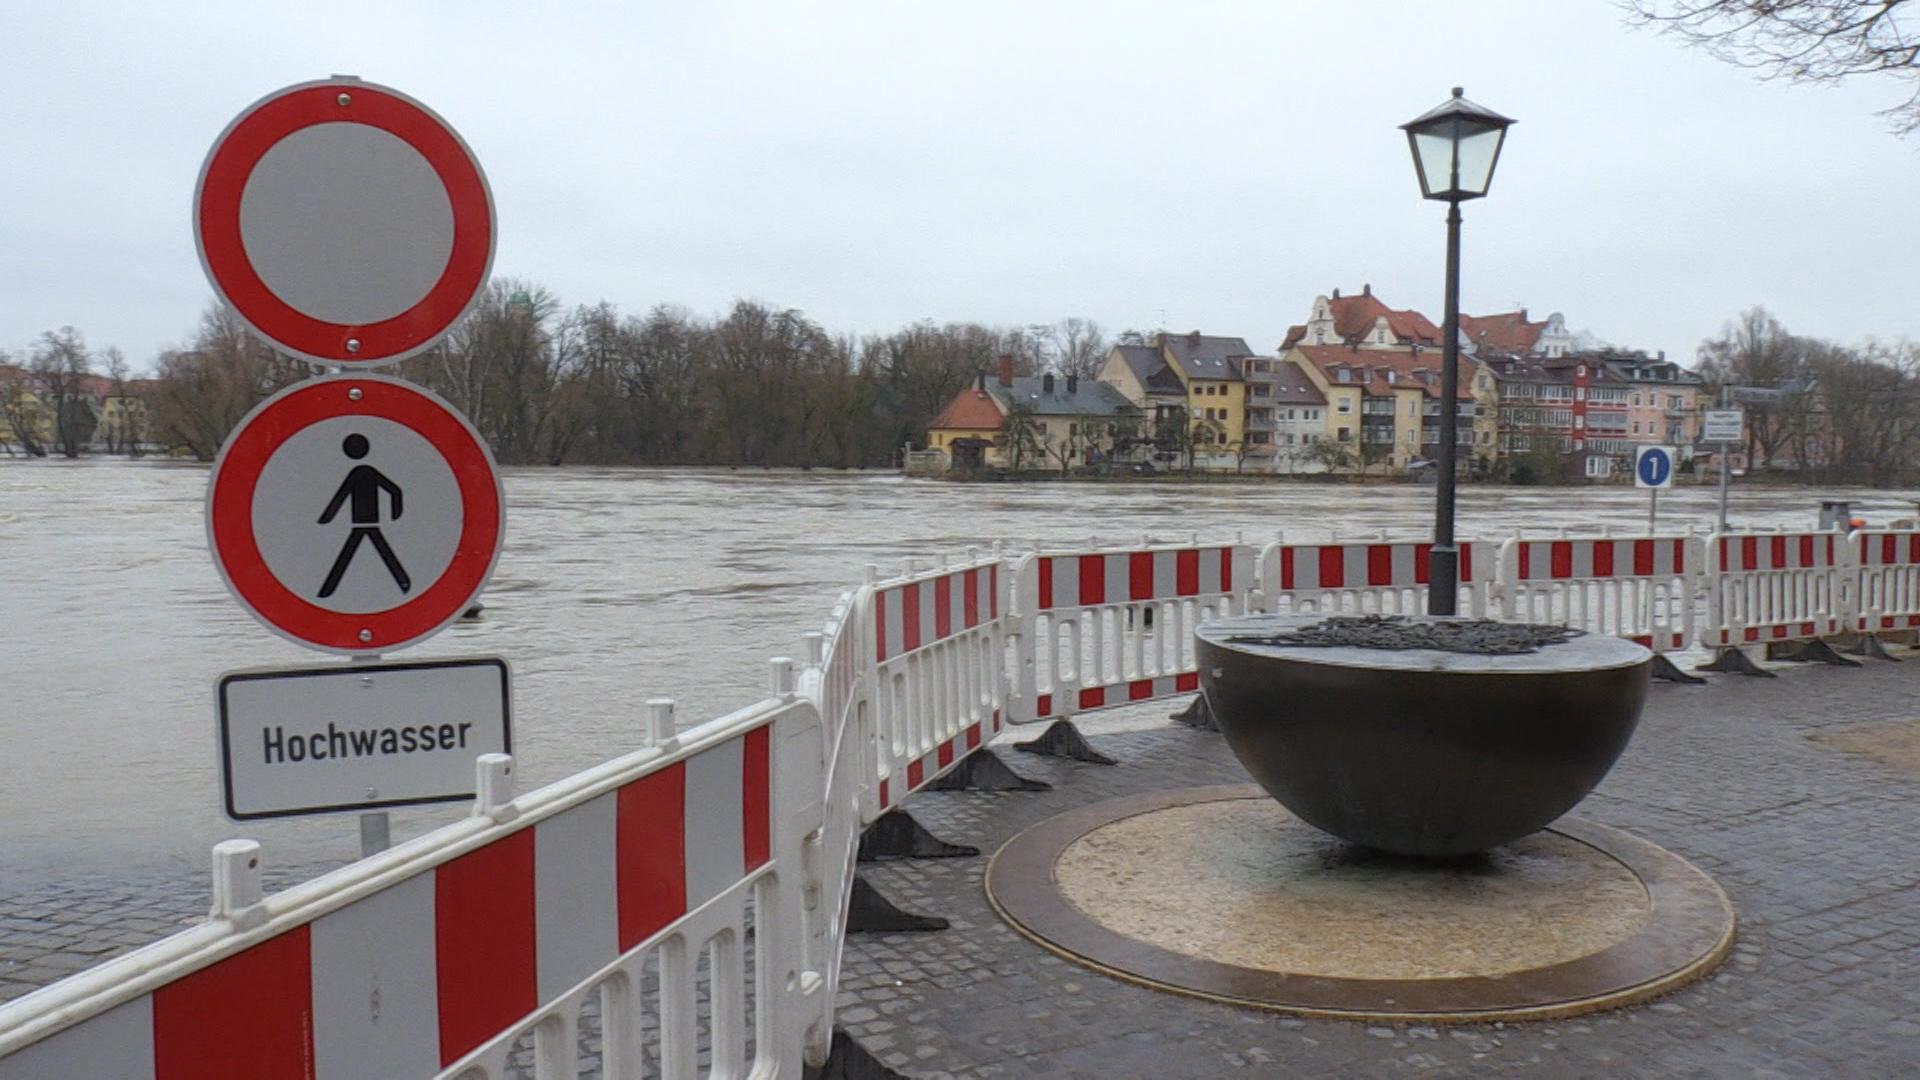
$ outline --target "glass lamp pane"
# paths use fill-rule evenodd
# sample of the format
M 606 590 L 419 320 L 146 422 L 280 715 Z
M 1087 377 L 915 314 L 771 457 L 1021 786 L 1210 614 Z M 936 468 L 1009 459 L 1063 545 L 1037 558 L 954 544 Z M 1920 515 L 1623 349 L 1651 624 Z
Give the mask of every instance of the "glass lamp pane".
M 1492 128 L 1468 134 L 1459 140 L 1459 188 L 1464 195 L 1484 196 L 1489 188 L 1504 129 Z
M 1415 132 L 1412 137 L 1417 165 L 1420 172 L 1424 191 L 1430 196 L 1438 196 L 1451 190 L 1453 140 L 1442 134 Z

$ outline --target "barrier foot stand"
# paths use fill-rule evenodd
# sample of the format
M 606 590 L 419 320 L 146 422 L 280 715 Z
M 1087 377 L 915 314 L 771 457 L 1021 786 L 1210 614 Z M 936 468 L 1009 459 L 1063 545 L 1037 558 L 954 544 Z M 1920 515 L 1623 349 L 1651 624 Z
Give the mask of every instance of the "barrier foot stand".
M 1712 663 L 1697 666 L 1695 670 L 1711 672 L 1771 678 L 1776 678 L 1778 674 L 1756 665 L 1739 648 L 1722 648 Z
M 833 1035 L 829 1058 L 823 1066 L 803 1068 L 802 1080 L 909 1080 L 905 1076 L 883 1065 L 844 1031 L 836 1030 Z
M 1197 695 L 1187 708 L 1170 715 L 1170 719 L 1197 730 L 1216 731 L 1220 730 L 1211 712 L 1204 695 Z
M 1651 668 L 1651 678 L 1663 681 L 1686 684 L 1706 684 L 1707 680 L 1683 671 L 1663 654 L 1655 653 Z
M 944 930 L 949 926 L 948 919 L 922 915 L 905 911 L 888 900 L 861 875 L 855 874 L 850 896 L 847 933 L 926 932 Z
M 1016 773 L 991 750 L 981 749 L 968 756 L 953 770 L 930 783 L 924 790 L 997 792 L 1014 791 L 1034 792 L 1051 790 L 1052 784 L 1023 777 Z
M 1806 663 L 1819 662 L 1832 666 L 1861 667 L 1860 662 L 1844 656 L 1833 649 L 1831 645 L 1820 639 L 1812 639 L 1802 643 L 1796 650 L 1782 658 L 1789 661 Z
M 857 851 L 857 862 L 874 862 L 892 859 L 973 857 L 980 853 L 978 847 L 948 843 L 935 836 L 902 809 L 891 809 L 865 830 L 860 839 Z
M 1853 655 L 1896 662 L 1900 662 L 1902 658 L 1894 655 L 1887 650 L 1884 643 L 1874 634 L 1865 634 L 1860 636 L 1856 644 L 1845 651 Z
M 1051 724 L 1043 734 L 1034 740 L 1015 744 L 1014 749 L 1024 752 L 1068 758 L 1079 761 L 1110 766 L 1118 764 L 1116 760 L 1093 749 L 1070 720 L 1060 719 Z

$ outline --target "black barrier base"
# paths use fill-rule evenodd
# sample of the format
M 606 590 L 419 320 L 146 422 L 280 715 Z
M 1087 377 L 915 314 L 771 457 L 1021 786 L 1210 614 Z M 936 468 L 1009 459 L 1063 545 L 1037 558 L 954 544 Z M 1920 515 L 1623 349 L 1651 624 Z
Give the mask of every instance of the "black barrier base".
M 950 924 L 947 919 L 904 911 L 885 897 L 860 875 L 856 873 L 851 890 L 847 928 L 848 933 L 924 932 L 946 930 Z
M 1203 695 L 1197 695 L 1187 708 L 1170 715 L 1170 719 L 1197 730 L 1216 731 L 1220 730 Z
M 1770 678 L 1777 678 L 1777 673 L 1765 669 L 1752 662 L 1739 648 L 1722 648 L 1713 663 L 1697 666 L 1695 670 L 1702 671 Z
M 1803 642 L 1795 649 L 1781 658 L 1790 662 L 1809 663 L 1823 663 L 1831 666 L 1860 667 L 1860 662 L 1843 656 L 1824 641 L 1816 639 Z
M 1900 662 L 1902 658 L 1894 655 L 1887 650 L 1884 643 L 1874 634 L 1866 634 L 1860 636 L 1855 645 L 1846 650 L 1848 654 L 1889 661 Z
M 904 810 L 895 808 L 884 814 L 864 831 L 860 839 L 857 854 L 857 862 L 868 862 L 915 858 L 952 858 L 978 856 L 978 847 L 948 843 L 935 836 Z
M 1020 776 L 1010 768 L 991 750 L 981 749 L 969 755 L 953 770 L 930 783 L 922 790 L 995 792 L 1016 791 L 1038 792 L 1052 790 L 1050 784 Z
M 908 1080 L 908 1078 L 882 1064 L 845 1032 L 836 1030 L 833 1036 L 829 1058 L 823 1066 L 803 1068 L 803 1080 Z
M 1034 740 L 1015 744 L 1014 748 L 1023 752 L 1068 758 L 1079 761 L 1110 766 L 1117 764 L 1116 760 L 1092 748 L 1070 720 L 1062 719 L 1051 724 L 1043 734 Z
M 1651 678 L 1662 681 L 1686 684 L 1701 685 L 1706 684 L 1707 680 L 1683 671 L 1664 655 L 1655 653 L 1651 668 Z

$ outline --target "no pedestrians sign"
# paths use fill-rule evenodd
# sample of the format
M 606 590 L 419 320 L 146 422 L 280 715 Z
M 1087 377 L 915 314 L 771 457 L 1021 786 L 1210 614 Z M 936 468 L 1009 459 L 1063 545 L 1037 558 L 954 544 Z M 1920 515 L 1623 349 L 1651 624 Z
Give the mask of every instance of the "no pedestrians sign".
M 225 583 L 244 607 L 270 629 L 299 644 L 341 654 L 379 654 L 425 639 L 456 618 L 469 606 L 491 575 L 504 535 L 504 505 L 497 470 L 481 438 L 458 412 L 432 393 L 398 379 L 352 374 L 303 382 L 270 398 L 249 414 L 228 440 L 214 466 L 206 508 L 209 543 Z

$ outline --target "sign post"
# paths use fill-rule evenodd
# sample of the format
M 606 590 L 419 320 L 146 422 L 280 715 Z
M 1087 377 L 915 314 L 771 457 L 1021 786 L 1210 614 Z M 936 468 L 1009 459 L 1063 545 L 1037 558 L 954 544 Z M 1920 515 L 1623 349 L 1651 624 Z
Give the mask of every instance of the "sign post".
M 1720 464 L 1719 491 L 1719 532 L 1726 533 L 1732 445 L 1744 441 L 1744 410 L 1728 407 L 1730 388 L 1722 387 L 1721 409 L 1705 411 L 1702 440 L 1718 443 Z
M 196 248 L 215 293 L 257 334 L 283 353 L 331 368 L 333 373 L 288 387 L 251 411 L 222 446 L 209 483 L 205 523 L 216 566 L 236 600 L 268 629 L 300 645 L 354 658 L 348 667 L 238 673 L 222 678 L 218 690 L 226 810 L 236 820 L 443 801 L 470 796 L 475 756 L 508 750 L 508 671 L 500 659 L 378 665 L 381 655 L 428 638 L 464 613 L 490 577 L 504 534 L 504 501 L 496 468 L 482 438 L 459 412 L 424 388 L 366 372 L 429 350 L 474 305 L 485 288 L 497 242 L 492 195 L 477 160 L 455 130 L 426 106 L 396 90 L 345 75 L 282 88 L 243 110 L 216 139 L 201 168 L 192 203 Z M 363 855 L 388 846 L 388 815 L 372 809 L 360 817 Z
M 1635 462 L 1635 480 L 1636 486 L 1650 489 L 1649 526 L 1649 536 L 1657 532 L 1657 504 L 1659 491 L 1673 484 L 1673 451 L 1671 447 L 1657 446 L 1644 446 L 1639 448 Z

